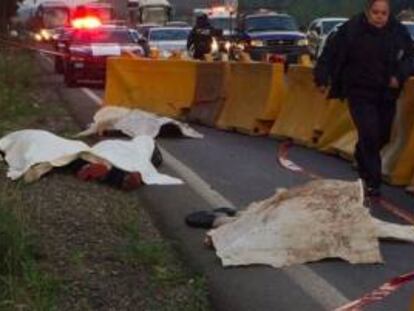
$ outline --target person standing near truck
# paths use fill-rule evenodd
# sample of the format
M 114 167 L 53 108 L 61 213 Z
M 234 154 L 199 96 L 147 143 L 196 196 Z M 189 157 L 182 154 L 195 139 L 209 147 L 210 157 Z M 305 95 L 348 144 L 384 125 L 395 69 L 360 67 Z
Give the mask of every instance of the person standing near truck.
M 211 25 L 207 15 L 206 14 L 202 14 L 197 17 L 195 25 L 191 31 L 188 37 L 187 44 L 187 50 L 193 50 L 194 54 L 193 59 L 204 60 L 206 54 L 210 53 L 212 44 L 213 42 L 213 38 L 215 30 L 213 26 Z
M 404 85 L 414 66 L 414 58 L 411 38 L 407 30 L 391 13 L 389 0 L 367 0 L 365 12 L 358 15 L 342 25 L 334 36 L 329 41 L 317 63 L 314 71 L 315 83 L 323 93 L 330 86 L 328 98 L 337 98 L 348 101 L 350 112 L 358 133 L 358 140 L 354 157 L 358 166 L 359 175 L 364 182 L 365 192 L 368 197 L 379 197 L 382 180 L 381 150 L 389 141 L 393 122 L 396 110 L 396 102 Z

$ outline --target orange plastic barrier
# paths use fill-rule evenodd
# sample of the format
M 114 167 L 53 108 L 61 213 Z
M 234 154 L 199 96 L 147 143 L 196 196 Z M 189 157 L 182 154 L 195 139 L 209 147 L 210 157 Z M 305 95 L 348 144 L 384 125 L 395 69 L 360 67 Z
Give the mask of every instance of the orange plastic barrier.
M 223 108 L 216 124 L 220 128 L 234 130 L 251 134 L 259 135 L 268 133 L 274 121 L 278 116 L 283 99 L 284 93 L 284 79 L 283 66 L 279 64 L 255 63 L 229 63 L 226 93 L 226 99 Z
M 205 125 L 211 126 L 215 126 L 216 123 L 225 103 L 226 95 L 226 90 L 228 82 L 228 64 L 221 62 L 201 62 L 197 64 L 196 85 L 194 102 L 187 117 L 188 120 Z
M 339 154 L 341 157 L 352 160 L 357 139 L 357 132 L 349 111 L 347 103 L 334 100 L 329 100 L 323 115 L 322 121 L 319 127 L 320 133 L 317 143 L 318 149 L 324 152 Z
M 406 84 L 401 98 L 398 105 L 397 113 L 393 138 L 389 146 L 385 151 L 383 157 L 383 172 L 389 182 L 395 185 L 409 185 L 414 175 L 414 78 L 411 78 Z
M 196 81 L 196 70 L 197 62 L 190 61 L 170 60 L 156 60 L 124 58 L 108 58 L 107 67 L 107 74 L 105 100 L 105 105 L 121 106 L 131 108 L 137 108 L 162 115 L 173 117 L 179 117 L 183 115 L 183 111 L 191 107 L 194 98 Z
M 325 109 L 327 109 L 328 103 L 325 98 L 325 95 L 317 90 L 313 82 L 313 77 L 312 68 L 307 66 L 291 66 L 287 75 L 286 90 L 283 104 L 281 106 L 281 110 L 278 117 L 271 130 L 270 135 L 283 138 L 290 138 L 299 143 L 309 146 L 315 146 L 320 131 L 319 129 L 323 119 Z

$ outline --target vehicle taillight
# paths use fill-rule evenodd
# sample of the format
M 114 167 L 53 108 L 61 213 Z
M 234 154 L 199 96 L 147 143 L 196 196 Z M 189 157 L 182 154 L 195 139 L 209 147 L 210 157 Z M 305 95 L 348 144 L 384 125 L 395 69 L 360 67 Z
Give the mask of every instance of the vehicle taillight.
M 102 25 L 101 21 L 96 17 L 86 17 L 82 18 L 74 19 L 72 22 L 72 26 L 77 29 L 91 29 L 96 28 Z

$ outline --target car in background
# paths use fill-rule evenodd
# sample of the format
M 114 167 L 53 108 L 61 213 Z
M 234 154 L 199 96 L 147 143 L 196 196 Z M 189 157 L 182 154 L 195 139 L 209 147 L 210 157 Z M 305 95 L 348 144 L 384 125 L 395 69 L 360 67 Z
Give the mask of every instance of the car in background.
M 251 14 L 247 14 L 239 17 L 235 38 L 239 45 L 243 45 L 245 50 L 253 60 L 266 61 L 268 56 L 276 55 L 284 59 L 288 64 L 297 63 L 300 61 L 301 56 L 308 54 L 308 41 L 305 34 L 299 31 L 299 28 L 294 18 L 287 14 L 282 14 L 269 11 L 264 11 Z
M 150 23 L 148 24 L 140 24 L 135 27 L 135 28 L 138 32 L 141 35 L 145 38 L 147 39 L 148 37 L 149 31 L 153 28 L 159 27 L 161 26 L 156 24 Z
M 339 28 L 343 23 L 338 23 L 340 24 L 335 25 L 328 34 L 323 39 L 317 52 L 316 57 L 317 58 L 319 58 L 321 55 L 328 41 L 335 35 Z M 410 33 L 413 43 L 413 50 L 414 48 L 414 22 L 412 21 L 403 21 L 402 24 L 406 26 L 409 33 Z
M 56 38 L 54 42 L 54 50 L 56 53 L 54 57 L 54 66 L 55 72 L 59 74 L 63 74 L 64 70 L 64 56 L 66 52 L 66 45 L 69 39 L 71 34 L 75 29 L 72 27 L 67 26 L 69 27 L 62 27 L 58 29 L 57 30 L 56 34 Z
M 414 21 L 403 21 L 402 24 L 406 26 L 409 33 L 410 33 L 413 43 L 413 50 L 414 48 Z
M 341 25 L 343 25 L 343 23 L 338 23 L 340 24 L 336 24 L 330 31 L 322 40 L 315 55 L 314 54 L 315 59 L 317 59 L 321 56 L 324 49 L 327 43 L 337 32 Z
M 106 61 L 108 57 L 117 56 L 127 54 L 137 56 L 145 56 L 146 52 L 141 37 L 136 30 L 133 30 L 123 26 L 104 25 L 97 27 L 76 29 L 71 32 L 65 43 L 65 56 L 63 61 L 65 84 L 70 87 L 76 86 L 79 80 L 95 80 L 104 81 L 106 72 Z
M 311 22 L 307 31 L 307 36 L 309 43 L 309 51 L 311 55 L 316 58 L 321 54 L 320 47 L 321 44 L 326 38 L 333 28 L 334 29 L 338 24 L 342 24 L 348 20 L 347 18 L 339 17 L 330 17 L 328 18 L 320 18 L 315 20 Z
M 164 25 L 167 27 L 191 27 L 190 24 L 184 21 L 170 21 L 172 22 L 168 22 Z
M 157 27 L 149 30 L 148 39 L 147 37 L 149 48 L 152 50 L 157 50 L 162 58 L 167 58 L 175 52 L 181 53 L 186 52 L 187 48 L 187 40 L 189 35 L 191 31 L 191 27 Z

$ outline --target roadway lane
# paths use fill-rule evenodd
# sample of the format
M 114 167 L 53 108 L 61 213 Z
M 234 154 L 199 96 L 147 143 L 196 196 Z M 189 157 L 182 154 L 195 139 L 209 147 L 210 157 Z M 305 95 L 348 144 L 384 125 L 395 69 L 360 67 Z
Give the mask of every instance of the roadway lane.
M 305 182 L 307 178 L 287 171 L 277 165 L 276 158 L 278 143 L 276 139 L 252 137 L 201 127 L 196 128 L 206 136 L 204 140 L 195 141 L 191 140 L 162 140 L 162 145 L 170 152 L 196 171 L 200 176 L 217 189 L 226 197 L 241 207 L 246 205 L 253 201 L 269 197 L 278 187 L 290 187 Z M 394 276 L 414 270 L 414 246 L 409 244 L 390 242 L 383 242 L 381 246 L 386 264 L 382 265 L 351 265 L 338 260 L 331 260 L 307 265 L 350 299 L 354 299 L 378 286 Z M 349 163 L 335 157 L 318 153 L 312 150 L 300 147 L 296 147 L 291 150 L 291 159 L 315 172 L 320 172 L 326 177 L 353 180 L 357 178 Z M 408 310 L 408 303 L 414 294 L 414 284 L 410 284 L 391 298 L 376 306 L 371 310 Z M 399 189 L 387 187 L 385 193 L 407 209 L 413 211 L 414 199 Z M 372 212 L 379 217 L 387 220 L 400 221 L 377 207 Z
M 285 171 L 277 165 L 276 154 L 278 143 L 274 138 L 252 137 L 196 126 L 206 137 L 202 140 L 176 139 L 160 140 L 162 146 L 186 165 L 192 169 L 204 180 L 237 206 L 243 207 L 253 201 L 263 199 L 273 194 L 277 187 L 290 187 L 305 182 L 308 178 Z M 233 295 L 248 295 L 256 302 L 248 304 L 245 296 L 244 307 L 236 303 L 227 305 L 238 308 L 226 310 L 321 310 L 325 309 L 311 298 L 280 271 L 264 267 L 221 269 L 211 252 L 200 251 L 214 275 L 223 282 L 221 290 L 227 293 L 228 301 L 240 299 Z M 305 265 L 323 278 L 346 297 L 352 300 L 373 289 L 395 276 L 414 270 L 414 246 L 402 243 L 382 242 L 382 249 L 386 265 L 366 265 L 354 266 L 338 260 L 331 260 Z M 305 148 L 295 147 L 290 152 L 291 159 L 308 168 L 325 176 L 333 178 L 355 179 L 356 175 L 348 163 L 332 156 L 324 155 Z M 96 103 L 85 92 L 78 89 L 67 89 L 61 86 L 63 97 L 74 110 L 85 109 L 84 118 L 80 122 L 83 126 L 91 121 L 91 115 L 96 108 Z M 414 294 L 414 285 L 410 284 L 390 298 L 366 310 L 408 310 L 409 302 Z M 162 194 L 184 205 L 197 204 L 197 199 L 187 190 L 166 190 L 162 192 L 155 189 L 149 189 L 151 196 L 158 196 L 157 201 L 169 204 L 167 200 L 163 201 Z M 404 193 L 402 189 L 387 187 L 386 195 L 413 212 L 414 199 Z M 380 209 L 374 208 L 373 213 L 384 219 L 399 221 L 399 220 Z M 179 228 L 191 235 L 193 231 L 196 237 L 193 242 L 201 244 L 201 234 L 197 231 L 185 228 Z M 103 94 L 103 90 L 96 89 L 92 91 L 100 98 Z

